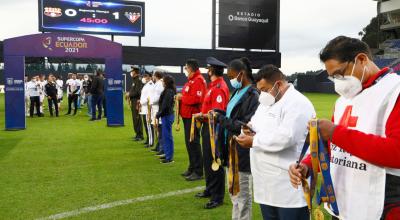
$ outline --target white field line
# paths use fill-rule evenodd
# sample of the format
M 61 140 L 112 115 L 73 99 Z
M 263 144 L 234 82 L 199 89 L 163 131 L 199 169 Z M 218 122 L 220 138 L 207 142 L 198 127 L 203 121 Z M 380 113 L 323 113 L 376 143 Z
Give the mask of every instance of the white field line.
M 123 200 L 98 205 L 94 206 L 86 207 L 74 210 L 61 213 L 53 215 L 47 217 L 35 219 L 38 220 L 50 220 L 61 219 L 75 216 L 86 213 L 93 212 L 100 210 L 114 208 L 112 207 L 122 206 L 134 203 L 154 200 L 185 194 L 205 189 L 202 185 L 201 187 L 197 187 L 188 189 L 181 190 L 160 194 L 146 196 Z

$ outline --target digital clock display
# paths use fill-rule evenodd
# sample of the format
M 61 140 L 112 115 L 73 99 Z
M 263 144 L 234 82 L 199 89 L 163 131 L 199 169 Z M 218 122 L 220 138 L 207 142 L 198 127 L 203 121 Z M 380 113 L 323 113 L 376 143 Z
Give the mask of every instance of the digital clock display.
M 39 31 L 46 32 L 62 31 L 67 32 L 77 32 L 94 34 L 117 35 L 144 36 L 144 2 L 122 1 L 97 1 L 75 0 L 39 0 Z

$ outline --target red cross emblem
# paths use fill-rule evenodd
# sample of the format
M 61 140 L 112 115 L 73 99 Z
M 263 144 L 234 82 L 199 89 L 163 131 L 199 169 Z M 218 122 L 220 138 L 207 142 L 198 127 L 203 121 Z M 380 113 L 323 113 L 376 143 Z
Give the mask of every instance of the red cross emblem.
M 340 120 L 339 125 L 343 126 L 347 128 L 352 127 L 356 127 L 358 119 L 358 117 L 356 116 L 352 116 L 352 106 L 347 106 L 345 110 L 341 119 Z

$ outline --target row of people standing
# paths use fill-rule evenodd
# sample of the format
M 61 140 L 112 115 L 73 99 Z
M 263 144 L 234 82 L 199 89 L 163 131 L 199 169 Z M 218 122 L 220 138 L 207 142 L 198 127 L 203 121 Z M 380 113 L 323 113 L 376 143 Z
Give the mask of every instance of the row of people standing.
M 95 77 L 89 77 L 89 75 L 83 75 L 82 79 L 78 78 L 76 73 L 72 73 L 68 74 L 68 78 L 65 84 L 60 76 L 57 77 L 53 74 L 49 74 L 46 81 L 44 75 L 33 76 L 29 82 L 27 76 L 25 76 L 25 107 L 27 116 L 33 117 L 35 108 L 36 106 L 36 115 L 40 117 L 44 116 L 43 110 L 44 104 L 44 100 L 47 99 L 50 116 L 54 116 L 53 111 L 58 118 L 61 105 L 63 98 L 63 94 L 64 85 L 67 92 L 68 104 L 68 111 L 65 115 L 69 115 L 71 114 L 76 115 L 79 108 L 81 108 L 81 104 L 87 104 L 88 114 L 92 118 L 92 106 L 94 105 L 98 107 L 99 115 L 94 119 L 101 119 L 102 113 L 104 108 L 104 117 L 106 117 L 106 112 L 104 92 L 105 88 L 103 73 L 101 71 L 97 71 Z M 92 102 L 92 96 L 97 99 L 94 99 L 95 103 Z M 96 82 L 95 83 L 92 90 L 92 82 Z
M 134 141 L 140 141 L 144 140 L 143 127 L 145 128 L 146 138 L 144 144 L 146 148 L 155 147 L 150 150 L 157 153 L 155 154 L 160 158 L 160 162 L 166 164 L 173 163 L 174 147 L 172 133 L 172 125 L 174 121 L 174 111 L 173 109 L 175 100 L 176 88 L 174 78 L 159 71 L 155 71 L 154 74 L 147 72 L 140 77 L 139 68 L 133 66 L 131 73 L 132 81 L 132 85 L 129 91 L 126 95 L 126 98 L 131 108 L 133 124 L 135 136 L 133 138 Z
M 60 107 L 60 103 L 62 99 L 62 94 L 63 82 L 60 78 L 56 78 L 54 74 L 49 74 L 49 75 L 46 81 L 44 75 L 39 75 L 33 76 L 29 81 L 28 76 L 25 76 L 25 102 L 26 116 L 33 117 L 35 108 L 36 108 L 36 114 L 39 118 L 44 116 L 43 109 L 44 105 L 44 101 L 47 97 L 50 115 L 53 116 L 53 106 L 57 117 L 58 117 L 58 111 Z
M 210 81 L 207 89 L 204 79 L 201 75 L 196 61 L 190 60 L 186 63 L 188 82 L 183 88 L 182 95 L 179 99 L 181 103 L 181 115 L 185 125 L 185 138 L 188 151 L 189 161 L 188 169 L 182 174 L 189 181 L 201 179 L 203 169 L 205 174 L 205 190 L 195 195 L 199 198 L 210 198 L 204 207 L 208 209 L 215 208 L 223 204 L 225 192 L 225 167 L 227 167 L 228 189 L 233 206 L 232 211 L 232 219 L 252 219 L 252 189 L 254 188 L 255 202 L 259 203 L 264 219 L 308 219 L 309 215 L 305 201 L 300 191 L 292 188 L 289 182 L 289 177 L 285 172 L 289 163 L 296 160 L 298 155 L 297 151 L 306 138 L 308 120 L 315 114 L 312 104 L 305 96 L 295 90 L 293 86 L 287 82 L 282 72 L 274 66 L 264 66 L 253 79 L 250 61 L 245 58 L 233 60 L 227 65 L 214 58 L 207 58 L 208 77 Z M 250 148 L 241 135 L 244 126 L 250 126 L 249 121 L 260 136 L 259 148 Z M 227 68 L 227 75 L 234 90 L 231 96 L 223 77 L 224 68 Z M 194 129 L 194 138 L 189 129 Z M 262 91 L 260 96 L 257 90 Z M 253 87 L 256 82 L 257 89 Z
M 232 219 L 251 219 L 252 207 L 252 187 L 255 193 L 254 201 L 260 204 L 264 219 L 309 219 L 306 203 L 301 191 L 291 187 L 287 173 L 289 163 L 297 159 L 299 149 L 306 138 L 308 121 L 315 115 L 314 109 L 310 101 L 303 95 L 295 90 L 293 86 L 287 82 L 282 72 L 274 66 L 267 66 L 262 68 L 253 80 L 252 68 L 249 59 L 243 58 L 234 60 L 228 65 L 210 56 L 207 60 L 207 75 L 210 82 L 208 86 L 199 69 L 199 63 L 195 60 L 188 60 L 185 65 L 185 71 L 188 81 L 183 88 L 182 93 L 173 98 L 175 91 L 171 78 L 164 76 L 163 83 L 165 88 L 160 97 L 160 108 L 155 118 L 162 117 L 162 140 L 161 145 L 164 149 L 165 157 L 162 163 L 173 163 L 173 154 L 170 147 L 173 143 L 172 134 L 173 112 L 174 100 L 179 101 L 179 113 L 182 118 L 184 125 L 185 142 L 189 160 L 188 168 L 182 175 L 188 181 L 196 181 L 205 178 L 205 190 L 198 193 L 194 197 L 208 199 L 204 208 L 211 209 L 221 206 L 224 202 L 226 179 L 226 166 L 228 174 L 228 188 L 233 206 L 232 213 Z M 143 139 L 142 124 L 136 124 L 143 119 L 146 123 L 147 117 L 140 118 L 139 113 L 142 105 L 146 105 L 152 101 L 146 102 L 149 93 L 145 87 L 154 88 L 154 82 L 148 80 L 150 74 L 146 74 L 140 81 L 138 72 L 132 71 L 133 85 L 128 95 L 137 136 L 133 139 L 138 141 Z M 247 138 L 243 134 L 243 125 L 252 126 L 256 133 L 248 136 L 258 141 L 250 148 Z M 224 68 L 228 68 L 228 77 L 232 86 L 235 90 L 231 97 L 228 87 L 223 78 Z M 260 96 L 257 90 L 262 91 Z M 252 84 L 257 84 L 257 89 Z M 151 136 L 150 130 L 147 137 Z

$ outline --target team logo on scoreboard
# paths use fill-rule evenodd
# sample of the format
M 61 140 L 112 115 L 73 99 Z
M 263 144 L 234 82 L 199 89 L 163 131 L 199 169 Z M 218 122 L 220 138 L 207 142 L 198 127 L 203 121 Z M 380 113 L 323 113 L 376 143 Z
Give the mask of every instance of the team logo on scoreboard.
M 139 13 L 125 12 L 125 16 L 129 19 L 131 23 L 135 23 L 141 16 L 141 14 Z
M 52 38 L 50 37 L 45 37 L 47 38 L 43 39 L 42 43 L 43 47 L 51 51 L 54 49 L 51 48 Z
M 44 10 L 44 14 L 49 17 L 52 17 L 53 18 L 62 16 L 62 12 L 61 8 L 45 7 Z

